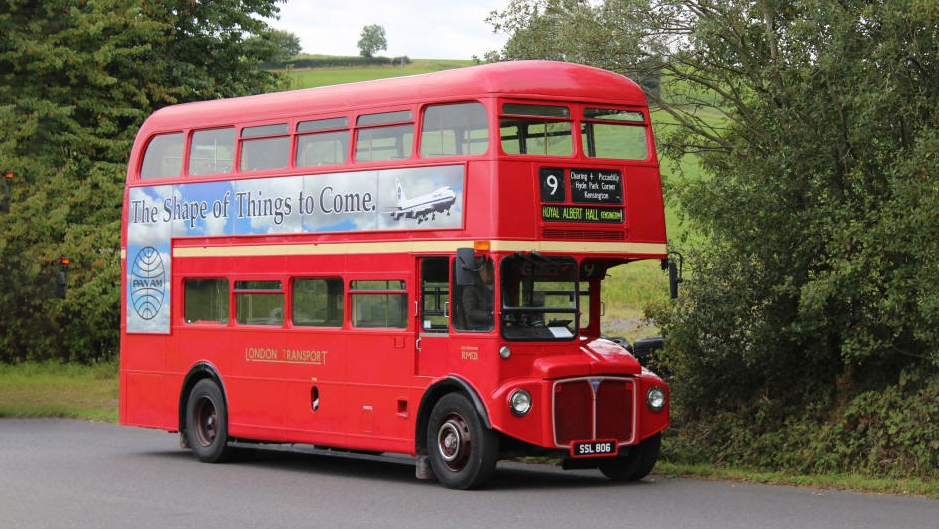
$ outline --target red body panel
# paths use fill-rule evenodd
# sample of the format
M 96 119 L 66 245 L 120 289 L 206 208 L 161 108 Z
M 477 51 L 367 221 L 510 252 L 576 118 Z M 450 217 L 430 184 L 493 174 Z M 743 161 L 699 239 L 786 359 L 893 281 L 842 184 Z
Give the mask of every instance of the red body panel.
M 422 333 L 416 312 L 421 256 L 453 257 L 456 248 L 487 240 L 493 259 L 528 251 L 615 262 L 664 257 L 666 237 L 660 179 L 650 128 L 647 159 L 632 161 L 587 158 L 576 139 L 572 156 L 507 156 L 493 139 L 485 155 L 421 158 L 416 141 L 409 158 L 377 162 L 351 162 L 324 170 L 293 167 L 294 145 L 289 167 L 272 171 L 140 180 L 138 176 L 147 144 L 154 135 L 223 127 L 288 123 L 292 132 L 299 121 L 346 115 L 353 124 L 359 114 L 409 109 L 419 128 L 422 109 L 429 103 L 478 100 L 488 110 L 490 138 L 499 138 L 499 107 L 503 100 L 564 103 L 575 117 L 587 105 L 606 105 L 643 112 L 649 128 L 646 99 L 630 80 L 610 72 L 572 64 L 535 61 L 497 64 L 417 76 L 174 106 L 156 112 L 142 125 L 130 157 L 122 232 L 121 389 L 120 423 L 175 431 L 179 429 L 186 378 L 200 365 L 218 376 L 229 408 L 229 434 L 235 438 L 306 443 L 366 450 L 415 453 L 421 402 L 429 386 L 448 377 L 460 379 L 478 395 L 492 428 L 538 447 L 566 449 L 555 440 L 555 383 L 568 379 L 629 380 L 631 397 L 621 388 L 603 389 L 612 396 L 599 410 L 606 415 L 622 408 L 617 402 L 632 397 L 631 424 L 598 420 L 601 432 L 635 444 L 667 427 L 669 407 L 654 413 L 644 405 L 647 389 L 665 384 L 618 345 L 599 338 L 599 295 L 590 298 L 591 325 L 572 340 L 556 342 L 506 342 L 497 327 L 489 332 Z M 464 175 L 462 222 L 457 228 L 313 233 L 171 237 L 170 322 L 167 333 L 128 332 L 128 247 L 129 199 L 131 190 L 153 186 L 396 169 L 462 164 Z M 183 317 L 185 278 L 218 278 L 234 281 L 280 280 L 288 293 L 293 278 L 316 277 L 343 279 L 345 316 L 340 327 L 301 327 L 291 324 L 289 293 L 284 323 L 278 326 L 238 325 L 231 316 L 226 323 L 189 323 Z M 539 196 L 539 168 L 616 170 L 622 174 L 624 223 L 612 224 L 543 221 Z M 350 321 L 350 280 L 403 280 L 406 284 L 407 328 L 355 328 Z M 527 389 L 533 397 L 532 411 L 522 418 L 511 414 L 507 398 L 516 389 Z M 506 344 L 513 352 L 509 359 L 500 358 L 499 349 Z M 229 293 L 234 317 L 235 294 Z

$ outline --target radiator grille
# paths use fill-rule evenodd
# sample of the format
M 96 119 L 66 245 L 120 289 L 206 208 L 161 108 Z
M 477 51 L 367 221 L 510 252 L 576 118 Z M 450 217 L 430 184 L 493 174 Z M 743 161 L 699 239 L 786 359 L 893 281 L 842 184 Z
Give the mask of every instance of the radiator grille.
M 633 380 L 625 378 L 597 377 L 557 381 L 554 386 L 554 426 L 555 444 L 560 447 L 569 447 L 572 441 L 578 441 L 594 439 L 616 439 L 619 444 L 628 444 L 634 440 L 634 428 L 635 386 Z
M 625 240 L 625 233 L 621 230 L 614 231 L 606 230 L 584 230 L 562 229 L 544 229 L 543 234 L 545 239 L 563 239 L 586 240 Z

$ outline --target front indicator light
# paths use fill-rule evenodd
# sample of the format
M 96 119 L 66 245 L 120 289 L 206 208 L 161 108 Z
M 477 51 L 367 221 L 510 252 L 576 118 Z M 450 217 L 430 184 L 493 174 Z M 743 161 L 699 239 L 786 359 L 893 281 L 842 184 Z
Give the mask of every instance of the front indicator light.
M 648 390 L 646 397 L 647 405 L 651 411 L 657 412 L 660 411 L 664 408 L 666 401 L 665 391 L 661 387 L 655 386 Z
M 509 405 L 513 414 L 519 417 L 526 415 L 531 410 L 532 402 L 530 393 L 523 389 L 519 389 L 512 393 L 509 400 Z

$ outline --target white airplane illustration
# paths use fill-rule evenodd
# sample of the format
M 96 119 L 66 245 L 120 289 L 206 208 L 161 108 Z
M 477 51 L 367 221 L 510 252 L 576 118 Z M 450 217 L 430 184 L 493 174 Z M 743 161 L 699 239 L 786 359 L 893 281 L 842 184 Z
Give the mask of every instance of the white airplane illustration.
M 397 207 L 391 211 L 391 216 L 395 221 L 402 217 L 416 218 L 419 224 L 429 218 L 434 219 L 437 213 L 446 213 L 449 217 L 451 208 L 456 201 L 456 193 L 448 186 L 441 187 L 430 193 L 409 199 L 404 192 L 400 182 L 396 180 Z

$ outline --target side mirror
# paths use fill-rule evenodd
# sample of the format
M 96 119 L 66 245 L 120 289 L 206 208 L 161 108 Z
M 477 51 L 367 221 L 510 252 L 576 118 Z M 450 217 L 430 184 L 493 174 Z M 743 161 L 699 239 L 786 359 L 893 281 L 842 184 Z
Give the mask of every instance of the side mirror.
M 667 267 L 669 275 L 669 279 L 670 297 L 675 300 L 678 296 L 678 287 L 679 283 L 683 282 L 682 273 L 683 263 L 683 259 L 682 255 L 676 252 L 670 252 L 669 255 L 675 255 L 678 259 L 678 263 L 676 264 L 675 260 L 669 259 L 667 262 Z
M 458 248 L 456 255 L 455 278 L 457 286 L 470 286 L 474 284 L 475 280 L 475 273 L 477 269 L 475 258 L 475 252 L 473 248 L 468 247 L 466 248 Z

